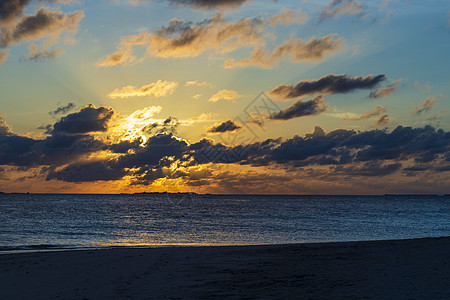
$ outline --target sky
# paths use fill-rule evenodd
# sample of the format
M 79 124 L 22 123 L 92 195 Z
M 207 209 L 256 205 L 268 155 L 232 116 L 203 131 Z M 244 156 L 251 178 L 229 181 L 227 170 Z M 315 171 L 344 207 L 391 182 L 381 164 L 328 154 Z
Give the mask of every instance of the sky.
M 266 0 L 98 0 L 0 0 L 0 192 L 81 193 L 187 192 L 245 194 L 450 194 L 450 55 L 450 1 L 390 0 L 380 1 L 336 0 L 310 1 Z

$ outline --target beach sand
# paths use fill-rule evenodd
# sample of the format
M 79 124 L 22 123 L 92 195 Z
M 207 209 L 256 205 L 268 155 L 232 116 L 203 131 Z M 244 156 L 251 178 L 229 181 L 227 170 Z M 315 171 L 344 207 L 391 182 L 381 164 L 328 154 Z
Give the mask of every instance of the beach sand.
M 265 299 L 269 298 L 284 299 L 450 299 L 450 237 L 407 240 L 259 246 L 195 247 L 173 247 L 148 249 L 138 248 L 123 248 L 74 251 L 42 252 L 0 255 L 0 299 L 209 299 L 222 298 L 245 299 Z

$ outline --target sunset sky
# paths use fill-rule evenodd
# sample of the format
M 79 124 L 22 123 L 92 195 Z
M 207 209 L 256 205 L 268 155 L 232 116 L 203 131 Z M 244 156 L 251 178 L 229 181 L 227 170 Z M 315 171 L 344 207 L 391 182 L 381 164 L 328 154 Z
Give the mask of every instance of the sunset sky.
M 400 0 L 370 1 L 343 0 L 303 1 L 273 0 L 98 0 L 0 0 L 0 192 L 101 193 L 162 192 L 308 194 L 450 193 L 450 2 L 446 0 Z

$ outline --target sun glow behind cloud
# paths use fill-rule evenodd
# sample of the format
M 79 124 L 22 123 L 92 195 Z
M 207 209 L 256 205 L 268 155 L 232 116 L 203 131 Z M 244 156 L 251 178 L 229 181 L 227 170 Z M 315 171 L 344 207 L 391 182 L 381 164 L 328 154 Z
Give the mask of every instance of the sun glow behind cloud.
M 158 120 L 154 118 L 154 114 L 159 114 L 162 110 L 162 106 L 150 106 L 136 111 L 129 115 L 119 120 L 117 125 L 112 129 L 111 136 L 118 140 L 127 141 L 131 141 L 141 139 L 143 145 L 147 140 L 147 135 L 143 132 L 145 132 L 145 128 L 149 126 L 158 122 Z

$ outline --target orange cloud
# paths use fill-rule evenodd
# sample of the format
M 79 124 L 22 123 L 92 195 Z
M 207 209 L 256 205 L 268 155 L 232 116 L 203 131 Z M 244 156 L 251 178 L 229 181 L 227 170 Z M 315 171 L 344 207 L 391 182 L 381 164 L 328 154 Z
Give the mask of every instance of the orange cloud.
M 311 62 L 319 62 L 324 60 L 327 53 L 336 53 L 339 49 L 344 39 L 333 40 L 334 34 L 330 34 L 321 38 L 312 38 L 307 42 L 305 42 L 301 39 L 290 39 L 285 41 L 280 45 L 274 49 L 272 53 L 257 47 L 249 58 L 236 61 L 232 58 L 227 60 L 225 63 L 225 68 L 231 68 L 251 66 L 258 66 L 266 68 L 271 68 L 278 64 L 282 60 L 289 58 L 293 62 L 300 62 L 304 61 Z
M 285 26 L 289 26 L 293 24 L 306 24 L 309 18 L 307 13 L 302 11 L 301 11 L 300 7 L 298 10 L 294 11 L 287 8 L 282 8 L 279 13 L 271 17 L 269 20 L 272 26 L 277 26 L 275 25 L 280 24 Z
M 328 53 L 334 53 L 338 51 L 342 43 L 342 39 L 333 40 L 333 34 L 318 38 L 312 38 L 308 41 L 293 38 L 282 43 L 270 53 L 262 48 L 266 45 L 264 30 L 269 26 L 275 27 L 278 23 L 285 26 L 293 24 L 304 24 L 308 18 L 307 14 L 300 10 L 294 11 L 286 8 L 271 17 L 244 18 L 234 22 L 227 21 L 223 13 L 216 14 L 210 19 L 198 23 L 194 23 L 174 18 L 170 20 L 169 24 L 151 32 L 143 31 L 137 36 L 128 36 L 122 39 L 117 51 L 95 63 L 98 67 L 126 64 L 134 61 L 133 46 L 146 46 L 146 57 L 173 58 L 179 58 L 196 57 L 206 52 L 222 54 L 231 52 L 239 48 L 250 47 L 254 49 L 251 58 L 235 62 L 232 58 L 225 63 L 226 68 L 253 65 L 269 68 L 277 64 L 280 60 L 287 59 L 294 62 L 306 61 L 311 62 L 318 62 L 324 60 L 324 55 Z
M 7 50 L 5 51 L 6 50 L 0 52 L 0 67 L 3 64 L 7 57 L 8 57 L 9 53 Z

